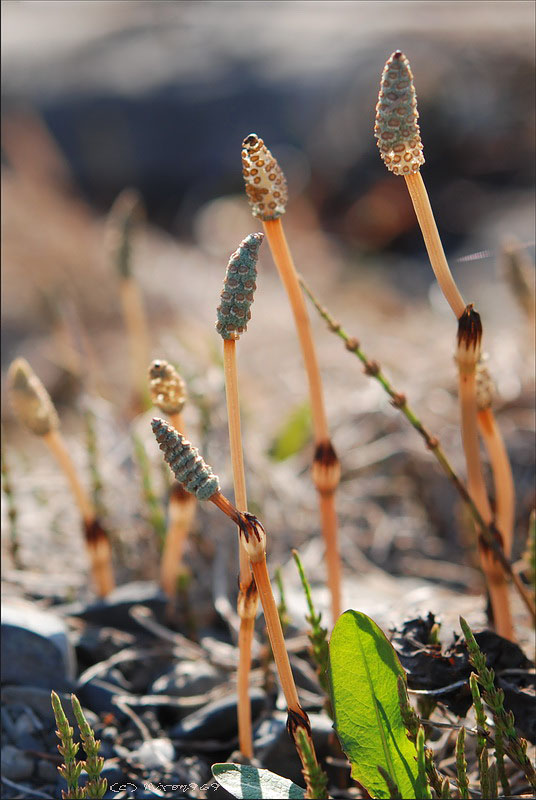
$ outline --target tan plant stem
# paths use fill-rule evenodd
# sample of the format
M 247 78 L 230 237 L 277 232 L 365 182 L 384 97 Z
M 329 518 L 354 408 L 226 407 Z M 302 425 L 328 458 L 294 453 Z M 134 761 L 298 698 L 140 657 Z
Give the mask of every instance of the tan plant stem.
M 455 283 L 448 265 L 426 189 L 420 171 L 403 176 L 407 186 L 421 230 L 432 268 L 442 291 L 457 319 L 463 314 L 466 305 Z
M 251 705 L 249 699 L 249 676 L 251 665 L 251 656 L 255 617 L 257 609 L 257 593 L 247 553 L 243 545 L 239 530 L 239 592 L 237 608 L 240 619 L 239 640 L 239 661 L 237 678 L 238 698 L 238 726 L 240 751 L 247 758 L 253 758 L 251 714 Z M 247 498 L 241 434 L 238 385 L 236 362 L 236 340 L 223 338 L 224 366 L 229 434 L 235 498 L 235 504 L 239 511 L 247 512 Z
M 466 460 L 468 484 L 468 490 L 486 524 L 492 523 L 493 514 L 490 506 L 482 473 L 479 446 L 477 420 L 475 363 L 472 368 L 459 363 L 459 392 L 461 416 L 462 439 Z M 509 639 L 514 638 L 507 584 L 502 567 L 483 542 L 479 540 L 479 551 L 482 565 L 489 591 L 495 626 L 499 635 Z
M 266 563 L 266 536 L 264 530 L 257 519 L 250 514 L 239 512 L 219 490 L 209 499 L 240 527 L 240 537 L 247 551 L 264 614 L 275 663 L 288 708 L 287 726 L 301 760 L 306 783 L 311 764 L 311 755 L 314 765 L 318 766 L 308 715 L 301 707 L 291 669 L 276 602 L 273 594 Z M 305 754 L 300 747 L 298 734 L 299 729 L 303 732 L 310 747 L 310 754 Z M 308 783 L 306 797 L 314 797 L 314 792 Z
M 312 473 L 319 498 L 328 572 L 328 580 L 331 596 L 333 622 L 337 619 L 341 611 L 341 571 L 338 541 L 337 518 L 335 508 L 335 495 L 340 476 L 340 465 L 330 440 L 325 410 L 321 378 L 312 337 L 310 322 L 295 266 L 291 255 L 280 218 L 273 220 L 264 220 L 263 225 L 273 257 L 288 295 L 294 317 L 308 380 L 316 449 Z
M 318 763 L 312 737 L 312 733 L 308 716 L 300 705 L 297 690 L 291 669 L 277 606 L 272 589 L 267 567 L 264 531 L 262 545 L 249 546 L 254 536 L 250 531 L 247 547 L 255 581 L 262 606 L 269 638 L 276 666 L 288 709 L 287 727 L 297 749 L 298 754 L 302 763 L 303 772 L 307 785 L 306 797 L 315 797 L 308 779 L 311 764 L 307 756 L 309 755 L 314 766 L 318 769 Z M 309 754 L 306 754 L 301 746 L 298 731 L 305 737 L 309 747 Z M 244 527 L 241 527 L 241 540 L 246 539 Z
M 132 276 L 122 277 L 119 286 L 122 308 L 128 337 L 130 353 L 131 377 L 132 384 L 140 402 L 144 406 L 147 398 L 146 375 L 146 370 L 150 352 L 147 322 L 139 287 Z
M 168 517 L 168 523 L 160 567 L 160 585 L 169 598 L 173 599 L 177 593 L 177 580 L 180 570 L 185 544 L 194 519 L 196 507 L 196 498 L 179 484 L 175 483 L 172 488 L 169 500 Z M 170 422 L 177 431 L 186 435 L 182 414 L 178 412 L 169 414 Z
M 52 429 L 42 437 L 60 466 L 68 481 L 83 521 L 87 548 L 91 563 L 92 574 L 98 596 L 106 596 L 115 586 L 111 562 L 111 551 L 108 537 L 97 521 L 94 507 L 86 491 L 80 481 L 67 447 L 63 438 L 57 429 Z
M 503 538 L 503 545 L 506 555 L 510 559 L 512 549 L 515 512 L 515 490 L 511 466 L 503 439 L 491 408 L 478 410 L 477 417 L 479 430 L 487 450 L 493 474 L 496 506 L 495 513 L 495 523 Z
M 536 616 L 533 598 L 528 592 L 521 579 L 515 572 L 505 555 L 502 545 L 502 537 L 498 537 L 498 532 L 493 524 L 488 524 L 483 518 L 472 497 L 450 463 L 440 444 L 439 439 L 428 431 L 413 409 L 408 405 L 406 396 L 395 388 L 384 374 L 379 363 L 370 359 L 362 349 L 357 339 L 349 335 L 320 302 L 300 275 L 300 283 L 321 316 L 326 322 L 330 331 L 336 334 L 345 344 L 347 350 L 355 355 L 364 366 L 365 373 L 376 380 L 391 398 L 393 406 L 401 412 L 423 439 L 426 445 L 458 492 L 472 517 L 487 547 L 492 550 L 506 572 L 511 578 L 521 598 L 534 620 Z

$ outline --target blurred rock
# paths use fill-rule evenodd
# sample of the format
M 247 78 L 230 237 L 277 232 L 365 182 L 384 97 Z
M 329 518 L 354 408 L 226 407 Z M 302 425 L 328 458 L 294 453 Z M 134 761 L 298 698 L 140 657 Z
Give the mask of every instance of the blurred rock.
M 174 760 L 175 750 L 171 740 L 164 738 L 156 738 L 145 742 L 138 748 L 131 753 L 131 757 L 132 763 L 137 763 L 146 770 L 158 769 L 162 769 L 168 766 Z
M 226 673 L 218 669 L 208 662 L 196 661 L 182 661 L 174 666 L 172 670 L 156 679 L 150 688 L 149 693 L 188 697 L 196 695 L 202 695 L 207 693 L 216 686 L 227 678 Z
M 3 684 L 27 684 L 58 691 L 71 687 L 75 672 L 75 658 L 73 649 L 69 641 L 65 624 L 58 616 L 49 611 L 44 611 L 27 602 L 12 602 L 2 605 L 1 641 L 2 653 L 1 679 Z
M 202 741 L 206 739 L 222 742 L 227 742 L 237 736 L 237 696 L 234 692 L 223 699 L 208 704 L 201 709 L 189 715 L 171 729 L 170 734 L 171 738 L 183 741 Z M 264 708 L 266 701 L 266 696 L 264 692 L 258 689 L 250 689 L 250 696 L 252 711 L 252 720 L 256 719 Z
M 97 626 L 114 627 L 122 630 L 140 633 L 140 626 L 130 614 L 130 609 L 136 605 L 144 605 L 152 611 L 158 621 L 165 622 L 165 609 L 169 601 L 156 582 L 144 581 L 134 581 L 117 587 L 105 598 L 87 606 L 79 604 L 63 607 L 62 611 L 73 616 L 77 616 Z
M 7 778 L 15 781 L 29 778 L 33 774 L 34 768 L 34 759 L 28 756 L 22 751 L 11 745 L 7 745 L 1 748 L 2 774 Z

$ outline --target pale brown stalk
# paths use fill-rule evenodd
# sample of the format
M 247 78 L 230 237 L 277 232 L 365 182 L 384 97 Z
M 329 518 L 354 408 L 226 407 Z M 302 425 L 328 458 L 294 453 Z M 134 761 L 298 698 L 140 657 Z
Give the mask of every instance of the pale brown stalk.
M 505 554 L 510 559 L 512 550 L 515 513 L 515 490 L 511 467 L 506 448 L 494 415 L 491 408 L 478 410 L 477 416 L 479 429 L 487 451 L 492 469 L 494 482 L 496 507 L 495 514 L 495 524 L 502 535 Z
M 146 396 L 145 373 L 150 351 L 147 321 L 139 287 L 131 275 L 121 276 L 119 288 L 123 314 L 127 331 L 130 353 L 131 378 L 132 384 L 142 401 Z
M 241 515 L 240 535 L 247 551 L 264 614 L 268 634 L 276 666 L 288 709 L 287 728 L 294 742 L 303 767 L 305 781 L 310 767 L 299 741 L 299 730 L 306 738 L 314 765 L 318 766 L 308 714 L 301 707 L 284 639 L 280 618 L 272 589 L 266 562 L 266 536 L 264 530 L 258 521 L 250 515 Z M 312 797 L 310 784 L 305 797 Z
M 319 497 L 328 572 L 328 583 L 331 595 L 333 622 L 337 619 L 341 612 L 341 570 L 338 543 L 337 517 L 335 509 L 335 493 L 340 479 L 340 465 L 330 440 L 325 409 L 321 377 L 313 341 L 309 318 L 296 270 L 284 232 L 281 218 L 263 220 L 263 224 L 274 260 L 288 295 L 294 317 L 308 380 L 316 450 L 312 473 Z
M 459 376 L 459 392 L 461 416 L 462 439 L 467 467 L 467 488 L 485 522 L 489 525 L 494 519 L 483 477 L 478 436 L 476 387 L 476 366 L 480 357 L 482 329 L 479 316 L 470 304 L 466 309 L 459 320 L 457 357 Z M 508 639 L 514 639 L 508 590 L 503 569 L 489 548 L 479 538 L 479 549 L 482 566 L 487 581 L 493 613 L 494 623 L 498 633 Z
M 239 593 L 237 608 L 240 619 L 239 640 L 239 660 L 237 680 L 238 696 L 238 723 L 240 752 L 249 759 L 253 757 L 251 714 L 251 705 L 249 699 L 249 680 L 254 624 L 257 608 L 257 590 L 253 578 L 248 556 L 242 541 L 239 528 Z M 230 448 L 232 464 L 235 500 L 235 504 L 239 511 L 247 512 L 247 499 L 241 433 L 237 371 L 236 366 L 236 341 L 232 339 L 223 339 L 224 368 Z
M 416 172 L 404 176 L 421 230 L 432 268 L 442 291 L 457 319 L 463 314 L 466 305 L 455 283 L 447 262 L 427 192 L 420 171 Z
M 111 563 L 111 550 L 108 536 L 97 521 L 94 507 L 86 491 L 80 481 L 67 447 L 63 438 L 57 429 L 52 429 L 42 437 L 56 459 L 68 481 L 83 520 L 87 550 L 90 558 L 92 574 L 98 595 L 105 596 L 113 590 L 115 583 Z

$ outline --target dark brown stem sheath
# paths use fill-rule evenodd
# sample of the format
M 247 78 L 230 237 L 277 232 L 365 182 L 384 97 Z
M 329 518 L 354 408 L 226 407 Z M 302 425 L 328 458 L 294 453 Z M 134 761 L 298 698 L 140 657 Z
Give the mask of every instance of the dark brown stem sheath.
M 263 224 L 272 254 L 291 304 L 308 380 L 311 407 L 316 448 L 330 448 L 334 456 L 334 451 L 330 441 L 324 402 L 322 383 L 305 302 L 300 286 L 297 273 L 284 232 L 281 219 L 265 220 Z M 335 493 L 340 472 L 332 469 L 332 477 L 337 479 L 328 491 L 322 480 L 323 473 L 313 465 L 313 479 L 320 496 L 321 515 L 323 523 L 322 528 L 325 543 L 328 572 L 328 583 L 331 591 L 332 615 L 334 621 L 338 618 L 341 608 L 341 574 L 337 522 L 335 510 Z

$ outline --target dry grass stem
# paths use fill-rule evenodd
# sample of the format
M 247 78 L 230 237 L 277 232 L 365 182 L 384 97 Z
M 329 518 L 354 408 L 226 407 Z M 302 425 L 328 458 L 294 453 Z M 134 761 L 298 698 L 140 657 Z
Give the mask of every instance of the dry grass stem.
M 340 479 L 340 466 L 330 439 L 325 409 L 322 383 L 308 315 L 296 270 L 280 218 L 286 209 L 287 189 L 284 174 L 270 152 L 256 134 L 251 134 L 243 141 L 242 160 L 246 191 L 253 215 L 261 219 L 275 263 L 288 296 L 294 317 L 308 381 L 316 451 L 312 474 L 319 496 L 323 535 L 325 543 L 333 622 L 341 614 L 341 572 L 338 539 L 337 517 L 335 511 L 335 493 Z M 322 454 L 329 454 L 329 464 L 322 460 Z

